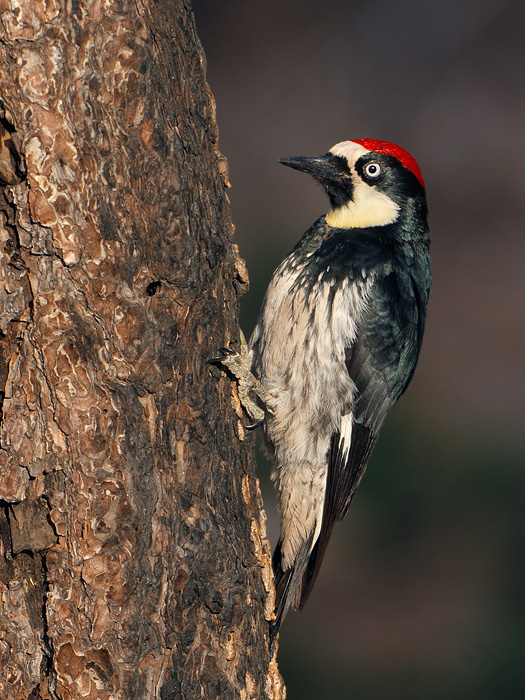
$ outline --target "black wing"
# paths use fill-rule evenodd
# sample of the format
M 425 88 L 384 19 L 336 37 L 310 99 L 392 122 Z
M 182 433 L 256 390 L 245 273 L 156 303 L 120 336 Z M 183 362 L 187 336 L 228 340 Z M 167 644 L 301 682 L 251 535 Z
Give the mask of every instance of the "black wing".
M 333 433 L 328 456 L 327 482 L 322 525 L 319 537 L 311 553 L 302 582 L 299 608 L 304 605 L 316 579 L 334 524 L 345 516 L 361 479 L 387 413 L 407 387 L 413 375 L 421 346 L 428 298 L 428 289 L 419 287 L 410 275 L 392 272 L 375 283 L 365 317 L 360 322 L 356 342 L 346 350 L 346 366 L 356 388 L 351 435 Z

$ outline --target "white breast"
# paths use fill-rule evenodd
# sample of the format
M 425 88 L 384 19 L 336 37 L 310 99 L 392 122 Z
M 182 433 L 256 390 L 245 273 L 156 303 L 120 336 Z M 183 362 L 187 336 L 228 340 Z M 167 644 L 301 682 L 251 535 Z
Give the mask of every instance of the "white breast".
M 308 261 L 295 269 L 285 261 L 275 273 L 268 290 L 258 323 L 250 343 L 254 356 L 254 369 L 270 393 L 271 398 L 269 407 L 273 415 L 268 424 L 268 436 L 273 444 L 276 456 L 281 464 L 299 459 L 318 465 L 324 462 L 331 434 L 339 429 L 342 416 L 351 410 L 354 387 L 345 365 L 345 348 L 351 347 L 357 332 L 356 324 L 366 307 L 371 280 L 346 280 L 336 286 L 334 281 L 311 285 L 306 283 Z M 329 279 L 329 273 L 323 270 L 324 279 Z
M 332 434 L 339 431 L 344 439 L 344 449 L 348 452 L 352 429 L 352 413 L 354 386 L 345 365 L 345 348 L 351 347 L 357 335 L 357 323 L 366 306 L 371 280 L 347 280 L 342 283 L 307 284 L 308 261 L 296 269 L 286 260 L 275 273 L 268 290 L 259 320 L 250 342 L 254 371 L 270 393 L 268 407 L 271 413 L 266 422 L 266 433 L 274 459 L 273 479 L 277 482 L 281 514 L 281 538 L 283 567 L 291 566 L 303 542 L 313 533 L 312 547 L 321 527 L 327 471 L 327 454 Z

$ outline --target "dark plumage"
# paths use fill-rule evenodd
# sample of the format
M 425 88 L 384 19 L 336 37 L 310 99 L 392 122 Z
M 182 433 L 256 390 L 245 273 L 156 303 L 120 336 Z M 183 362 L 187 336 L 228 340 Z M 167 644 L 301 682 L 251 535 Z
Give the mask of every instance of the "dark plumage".
M 407 387 L 413 375 L 421 347 L 430 287 L 430 267 L 424 183 L 418 167 L 411 155 L 391 143 L 368 140 L 340 143 L 322 157 L 284 159 L 282 163 L 312 174 L 327 190 L 333 209 L 316 221 L 273 275 L 250 346 L 254 372 L 269 392 L 264 432 L 275 463 L 274 477 L 278 490 L 281 513 L 281 536 L 273 557 L 277 596 L 272 641 L 290 605 L 303 606 L 315 581 L 333 526 L 345 516 L 387 413 Z

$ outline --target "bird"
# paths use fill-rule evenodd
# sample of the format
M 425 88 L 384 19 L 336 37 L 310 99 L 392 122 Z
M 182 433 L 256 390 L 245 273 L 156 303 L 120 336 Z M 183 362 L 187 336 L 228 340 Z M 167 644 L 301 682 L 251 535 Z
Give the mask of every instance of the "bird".
M 323 155 L 282 158 L 281 164 L 311 175 L 325 189 L 331 209 L 315 221 L 272 275 L 251 340 L 240 354 L 226 349 L 217 359 L 229 367 L 244 386 L 244 398 L 254 389 L 261 406 L 243 404 L 256 421 L 251 427 L 263 426 L 266 447 L 273 461 L 272 473 L 280 512 L 280 536 L 272 558 L 276 593 L 275 616 L 270 628 L 271 650 L 289 608 L 302 609 L 313 588 L 335 523 L 346 515 L 387 415 L 411 381 L 420 354 L 431 285 L 431 275 L 425 182 L 417 162 L 406 150 L 391 142 L 367 138 L 340 142 Z M 247 373 L 256 378 L 247 389 Z

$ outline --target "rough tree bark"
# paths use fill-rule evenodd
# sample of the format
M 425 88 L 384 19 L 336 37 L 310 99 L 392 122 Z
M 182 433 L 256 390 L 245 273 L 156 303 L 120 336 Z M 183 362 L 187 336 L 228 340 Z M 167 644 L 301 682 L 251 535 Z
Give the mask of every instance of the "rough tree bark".
M 0 276 L 0 376 L 3 400 L 0 449 L 0 698 L 72 700 L 206 698 L 280 698 L 285 695 L 278 672 L 267 651 L 267 621 L 272 609 L 271 568 L 251 447 L 232 405 L 230 381 L 204 363 L 221 344 L 238 341 L 238 297 L 247 280 L 235 250 L 212 101 L 204 78 L 204 62 L 188 0 L 0 0 L 0 179 Z

